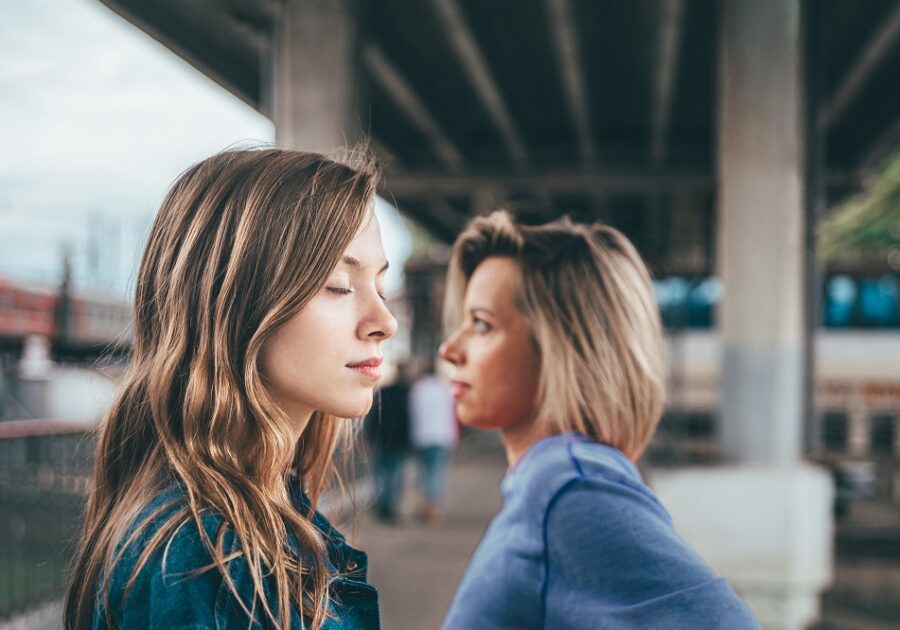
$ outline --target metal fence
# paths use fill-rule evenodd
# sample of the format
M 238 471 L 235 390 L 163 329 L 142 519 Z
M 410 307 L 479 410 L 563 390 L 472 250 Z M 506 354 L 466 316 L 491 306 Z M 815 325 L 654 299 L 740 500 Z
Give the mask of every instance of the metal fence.
M 32 609 L 44 602 L 60 598 L 63 593 L 67 572 L 81 527 L 94 442 L 89 423 L 45 420 L 0 421 L 0 619 L 6 619 Z

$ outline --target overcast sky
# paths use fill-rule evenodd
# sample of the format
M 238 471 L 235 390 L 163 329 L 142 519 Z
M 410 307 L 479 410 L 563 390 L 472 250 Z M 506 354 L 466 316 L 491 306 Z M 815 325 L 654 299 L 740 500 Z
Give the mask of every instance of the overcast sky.
M 77 285 L 123 295 L 130 293 L 131 281 L 151 218 L 171 182 L 190 164 L 235 143 L 271 143 L 275 132 L 269 121 L 95 0 L 0 0 L 0 271 L 1 276 L 25 282 L 52 284 L 58 282 L 63 248 L 72 250 Z M 379 211 L 392 275 L 388 280 L 389 290 L 399 285 L 401 266 L 411 247 L 411 238 L 393 209 L 381 207 Z

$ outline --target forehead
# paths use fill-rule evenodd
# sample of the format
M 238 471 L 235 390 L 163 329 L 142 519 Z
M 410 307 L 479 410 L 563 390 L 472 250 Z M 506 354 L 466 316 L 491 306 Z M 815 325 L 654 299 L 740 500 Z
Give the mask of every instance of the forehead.
M 516 260 L 506 257 L 488 257 L 477 266 L 470 279 L 467 286 L 465 300 L 467 307 L 484 306 L 491 306 L 495 308 L 508 307 L 515 307 L 521 288 L 522 281 L 520 264 Z
M 363 222 L 353 239 L 346 248 L 345 253 L 359 259 L 384 258 L 380 228 L 377 218 L 374 212 L 370 211 Z

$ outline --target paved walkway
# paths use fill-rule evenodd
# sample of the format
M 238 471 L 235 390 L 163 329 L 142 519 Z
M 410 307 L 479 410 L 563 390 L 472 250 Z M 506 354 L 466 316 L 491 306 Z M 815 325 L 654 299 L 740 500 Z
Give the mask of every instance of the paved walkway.
M 397 526 L 383 525 L 368 514 L 361 515 L 357 524 L 355 542 L 368 551 L 370 563 L 370 580 L 379 590 L 382 626 L 383 630 L 427 630 L 439 628 L 467 562 L 491 518 L 501 507 L 499 484 L 506 467 L 502 449 L 492 435 L 474 435 L 457 454 L 449 470 L 444 519 L 437 525 L 421 525 L 414 516 L 417 497 L 412 466 L 408 466 L 405 499 L 401 508 L 402 518 Z
M 430 630 L 439 628 L 467 562 L 490 520 L 501 506 L 499 483 L 505 471 L 505 460 L 496 435 L 478 433 L 470 437 L 455 457 L 449 470 L 445 518 L 440 524 L 428 526 L 418 523 L 415 517 L 416 496 L 413 466 L 408 466 L 405 502 L 402 507 L 403 517 L 399 525 L 392 527 L 381 524 L 361 509 L 356 527 L 341 526 L 353 542 L 367 551 L 370 559 L 370 580 L 379 590 L 382 626 L 383 630 Z M 833 586 L 825 596 L 823 604 L 824 618 L 812 627 L 816 630 L 879 630 L 899 627 L 892 619 L 900 593 L 900 562 L 896 559 L 838 557 Z M 11 622 L 0 623 L 0 630 L 55 630 L 60 628 L 61 602 L 55 602 Z M 896 506 L 881 507 L 873 520 L 883 524 L 894 523 Z M 861 503 L 851 521 L 872 521 L 874 506 Z M 368 494 L 365 488 L 360 488 L 360 499 Z

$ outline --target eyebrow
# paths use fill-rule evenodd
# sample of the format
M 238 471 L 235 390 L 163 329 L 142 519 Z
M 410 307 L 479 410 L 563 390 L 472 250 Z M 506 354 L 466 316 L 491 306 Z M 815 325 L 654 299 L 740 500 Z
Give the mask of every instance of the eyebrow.
M 488 314 L 492 316 L 496 316 L 495 312 L 487 308 L 483 307 L 473 307 L 469 309 L 470 314 L 474 314 L 478 312 L 482 312 Z
M 363 269 L 367 267 L 367 265 L 363 264 L 360 260 L 352 256 L 348 255 L 344 255 L 342 258 L 342 262 L 347 265 L 353 268 L 359 269 Z M 384 265 L 382 267 L 379 271 L 379 274 L 383 273 L 388 270 L 389 266 L 389 262 L 385 261 Z

